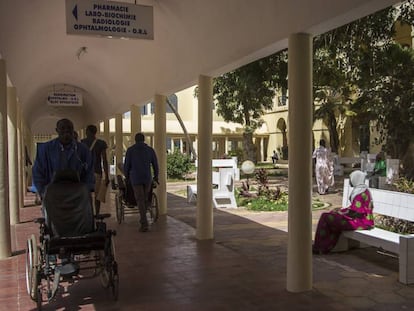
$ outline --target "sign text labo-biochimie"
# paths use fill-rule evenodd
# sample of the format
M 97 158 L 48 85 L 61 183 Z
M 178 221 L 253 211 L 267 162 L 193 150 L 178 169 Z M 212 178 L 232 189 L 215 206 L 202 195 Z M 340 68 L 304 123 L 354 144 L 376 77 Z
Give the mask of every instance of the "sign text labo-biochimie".
M 112 2 L 108 1 L 74 0 L 66 0 L 66 21 L 68 34 L 93 35 L 112 37 L 118 37 L 144 39 L 154 39 L 153 24 L 153 8 L 149 6 L 137 5 L 129 3 Z

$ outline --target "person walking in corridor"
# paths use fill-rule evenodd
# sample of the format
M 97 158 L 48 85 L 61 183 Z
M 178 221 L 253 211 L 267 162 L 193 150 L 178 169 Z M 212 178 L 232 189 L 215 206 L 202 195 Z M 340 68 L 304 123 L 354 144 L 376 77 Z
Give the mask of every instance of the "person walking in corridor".
M 135 136 L 135 144 L 128 148 L 126 152 L 124 164 L 124 172 L 127 182 L 130 182 L 133 188 L 135 197 L 140 213 L 140 231 L 144 232 L 148 231 L 148 222 L 146 212 L 148 202 L 148 198 L 152 185 L 153 181 L 158 182 L 159 169 L 157 157 L 154 149 L 145 143 L 145 136 L 141 133 L 137 133 Z
M 109 168 L 106 151 L 108 147 L 105 141 L 96 137 L 97 129 L 96 125 L 88 125 L 86 129 L 86 138 L 82 139 L 81 142 L 86 145 L 89 149 L 91 153 L 94 165 L 95 183 L 95 213 L 97 216 L 100 212 L 100 208 L 101 202 L 97 197 L 103 197 L 104 199 L 106 193 L 109 182 Z M 99 195 L 100 190 L 106 192 L 102 195 Z M 104 172 L 104 180 L 102 176 Z
M 94 188 L 93 162 L 89 151 L 87 147 L 74 139 L 74 127 L 72 121 L 68 119 L 60 119 L 56 125 L 56 131 L 59 137 L 44 143 L 38 144 L 38 148 L 36 157 L 32 171 L 33 179 L 33 183 L 41 197 L 43 198 L 46 188 L 52 180 L 56 171 L 69 169 L 77 172 L 81 182 L 86 183 L 91 192 Z

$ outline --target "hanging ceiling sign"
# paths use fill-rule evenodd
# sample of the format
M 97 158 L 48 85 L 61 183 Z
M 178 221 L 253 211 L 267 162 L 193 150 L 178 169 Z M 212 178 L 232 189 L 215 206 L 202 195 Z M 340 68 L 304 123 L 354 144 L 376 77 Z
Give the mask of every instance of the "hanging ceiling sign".
M 76 0 L 66 0 L 66 24 L 67 34 L 90 35 L 94 35 L 110 37 L 119 37 L 141 39 L 154 39 L 153 22 L 153 7 L 128 3 L 106 1 Z
M 82 106 L 82 95 L 81 93 L 66 91 L 56 91 L 52 92 L 49 92 L 48 95 L 47 100 L 47 104 L 51 106 Z

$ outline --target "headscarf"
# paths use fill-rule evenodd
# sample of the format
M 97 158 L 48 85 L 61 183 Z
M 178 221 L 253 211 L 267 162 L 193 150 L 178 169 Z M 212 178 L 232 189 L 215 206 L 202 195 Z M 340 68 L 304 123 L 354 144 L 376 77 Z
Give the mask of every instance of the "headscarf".
M 364 192 L 368 189 L 368 187 L 365 183 L 365 181 L 366 173 L 363 172 L 359 170 L 355 170 L 357 171 L 353 171 L 350 175 L 350 179 L 351 185 L 353 189 L 350 195 L 350 202 L 352 202 L 356 196 Z

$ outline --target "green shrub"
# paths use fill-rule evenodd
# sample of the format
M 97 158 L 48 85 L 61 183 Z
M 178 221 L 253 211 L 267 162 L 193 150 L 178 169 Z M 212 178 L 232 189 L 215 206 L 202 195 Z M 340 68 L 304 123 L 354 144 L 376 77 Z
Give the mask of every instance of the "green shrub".
M 242 186 L 237 189 L 236 196 L 237 205 L 246 207 L 246 209 L 256 211 L 288 211 L 288 192 L 281 190 L 279 186 L 269 187 L 269 183 L 267 170 L 262 168 L 255 170 L 255 178 L 257 185 L 257 190 L 252 188 L 248 179 L 244 182 L 242 182 Z M 316 209 L 327 208 L 326 204 L 318 200 L 312 202 L 312 209 Z
M 287 197 L 288 197 L 286 191 L 276 200 L 272 200 L 265 196 L 251 197 L 242 197 L 240 196 L 235 199 L 238 201 L 238 206 L 245 206 L 247 209 L 255 211 L 286 211 L 288 206 Z
M 189 156 L 185 154 L 183 154 L 179 151 L 177 150 L 172 153 L 167 155 L 167 177 L 170 178 L 184 179 L 184 175 L 190 172 L 191 168 L 191 160 Z
M 243 150 L 238 148 L 237 149 L 229 151 L 228 156 L 231 157 L 237 157 L 240 164 L 242 162 L 244 157 L 243 156 Z
M 396 187 L 397 191 L 407 193 L 414 194 L 414 181 L 408 179 L 404 177 L 400 177 L 395 181 L 393 185 Z

